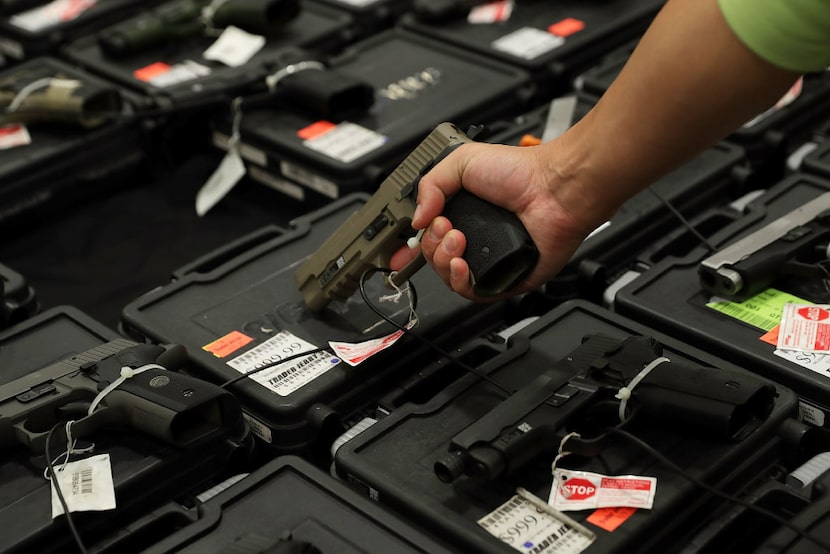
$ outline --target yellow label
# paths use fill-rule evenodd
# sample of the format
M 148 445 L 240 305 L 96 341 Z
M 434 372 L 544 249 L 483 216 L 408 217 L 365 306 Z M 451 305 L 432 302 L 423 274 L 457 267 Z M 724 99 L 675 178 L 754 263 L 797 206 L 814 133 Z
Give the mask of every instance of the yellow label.
M 783 311 L 784 304 L 788 303 L 809 304 L 813 303 L 776 289 L 770 288 L 742 302 L 722 301 L 710 302 L 705 306 L 765 331 L 770 331 L 780 324 Z

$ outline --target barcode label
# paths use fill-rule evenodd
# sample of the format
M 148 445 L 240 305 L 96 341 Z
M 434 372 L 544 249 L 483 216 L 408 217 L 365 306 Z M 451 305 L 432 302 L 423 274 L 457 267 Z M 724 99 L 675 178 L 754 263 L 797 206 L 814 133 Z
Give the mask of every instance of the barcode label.
M 54 518 L 64 513 L 63 509 L 55 489 L 56 484 L 59 486 L 70 512 L 87 511 L 99 511 L 115 509 L 116 505 L 114 488 L 109 455 L 103 454 L 55 467 L 56 482 L 53 480 L 51 489 L 52 499 L 52 517 Z
M 340 363 L 341 359 L 328 352 L 314 353 L 304 357 L 299 357 L 281 365 L 277 363 L 282 360 L 315 349 L 314 345 L 286 331 L 281 331 L 273 337 L 239 356 L 228 361 L 228 365 L 240 372 L 245 374 L 269 364 L 277 364 L 273 367 L 261 371 L 251 376 L 253 380 L 279 395 L 287 396 L 325 373 Z
M 593 541 L 595 537 L 586 536 L 577 529 L 550 513 L 539 509 L 523 497 L 516 495 L 477 522 L 480 526 L 494 536 L 520 552 L 528 554 L 554 553 L 559 554 L 577 554 L 583 552 Z

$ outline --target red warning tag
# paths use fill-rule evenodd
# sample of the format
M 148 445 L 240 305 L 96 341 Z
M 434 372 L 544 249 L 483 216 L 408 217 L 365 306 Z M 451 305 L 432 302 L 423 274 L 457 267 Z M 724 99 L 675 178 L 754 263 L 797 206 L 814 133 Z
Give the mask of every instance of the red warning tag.
M 638 509 L 630 507 L 616 507 L 614 508 L 602 508 L 596 510 L 585 520 L 609 532 L 612 532 L 633 515 Z

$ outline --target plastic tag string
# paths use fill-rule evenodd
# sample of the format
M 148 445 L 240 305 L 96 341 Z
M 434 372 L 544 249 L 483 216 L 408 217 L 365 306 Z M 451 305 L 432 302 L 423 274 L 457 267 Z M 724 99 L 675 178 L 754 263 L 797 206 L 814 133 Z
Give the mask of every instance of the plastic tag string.
M 81 454 L 91 452 L 95 447 L 94 442 L 87 447 L 79 449 L 76 449 L 77 440 L 72 438 L 71 427 L 75 420 L 69 420 L 65 426 L 65 430 L 67 441 L 66 451 L 58 455 L 52 462 L 53 467 L 62 457 L 63 459 L 61 466 L 55 471 L 63 471 L 65 467 L 69 462 L 71 454 Z M 47 480 L 51 480 L 51 476 L 49 474 L 49 469 L 47 466 L 44 470 L 43 476 Z
M 627 386 L 622 386 L 614 397 L 621 400 L 618 411 L 620 422 L 626 422 L 625 414 L 628 400 L 629 400 L 635 387 L 657 366 L 665 362 L 670 362 L 671 360 L 665 357 L 660 357 L 655 359 L 645 366 L 630 382 Z
M 568 455 L 572 453 L 564 450 L 564 446 L 567 441 L 571 438 L 580 438 L 580 434 L 575 432 L 571 432 L 563 437 L 559 445 L 558 452 L 551 465 L 551 472 L 555 473 L 557 464 L 561 459 Z

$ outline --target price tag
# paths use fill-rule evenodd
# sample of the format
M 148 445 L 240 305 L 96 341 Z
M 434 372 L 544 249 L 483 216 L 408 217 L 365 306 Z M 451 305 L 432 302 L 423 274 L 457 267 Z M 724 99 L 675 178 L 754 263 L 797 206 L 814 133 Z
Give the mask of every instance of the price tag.
M 249 377 L 278 395 L 287 396 L 325 373 L 340 363 L 340 359 L 327 352 L 321 352 L 298 358 L 262 371 Z M 268 340 L 239 356 L 228 361 L 228 365 L 241 373 L 248 373 L 265 365 L 276 362 L 300 353 L 315 349 L 315 346 L 287 331 L 281 331 Z
M 549 52 L 561 46 L 565 43 L 565 38 L 550 33 L 533 27 L 523 27 L 498 39 L 491 44 L 492 48 L 509 54 L 519 58 L 530 60 Z
M 32 140 L 27 128 L 23 125 L 10 125 L 0 127 L 0 150 L 3 150 L 26 145 L 31 144 Z
M 246 168 L 237 148 L 233 147 L 225 154 L 220 164 L 208 180 L 197 193 L 196 202 L 196 211 L 199 216 L 203 216 L 225 196 L 229 193 L 232 189 L 246 174 Z
M 475 6 L 471 9 L 467 17 L 467 22 L 471 24 L 487 24 L 505 21 L 509 19 L 515 4 L 514 0 L 499 0 Z
M 62 493 L 70 512 L 87 511 L 102 511 L 116 508 L 115 494 L 111 469 L 109 454 L 103 454 L 67 464 L 61 467 L 55 467 L 55 474 Z M 52 519 L 64 513 L 63 509 L 55 489 L 55 482 L 52 482 Z
M 265 37 L 249 33 L 234 26 L 229 26 L 222 33 L 216 41 L 203 53 L 203 57 L 208 60 L 217 61 L 231 67 L 240 67 L 247 63 L 263 48 L 266 43 Z
M 486 516 L 477 522 L 482 528 L 517 551 L 528 554 L 554 553 L 559 554 L 577 554 L 583 552 L 597 538 L 586 529 L 571 524 L 570 518 L 556 512 L 553 508 L 543 509 L 521 495 L 517 494 Z
M 71 22 L 96 5 L 96 0 L 55 0 L 43 5 L 11 16 L 8 22 L 17 27 L 33 33 L 39 32 L 56 26 L 62 23 Z

